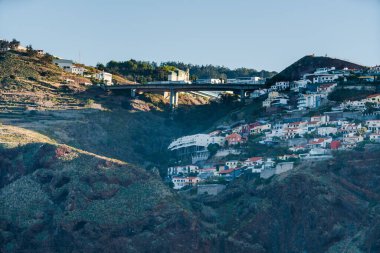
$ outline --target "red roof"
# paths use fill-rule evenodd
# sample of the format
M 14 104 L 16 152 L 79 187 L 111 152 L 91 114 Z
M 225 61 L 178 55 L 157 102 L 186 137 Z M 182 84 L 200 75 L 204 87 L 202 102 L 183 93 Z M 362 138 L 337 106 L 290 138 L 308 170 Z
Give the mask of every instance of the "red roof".
M 235 170 L 239 169 L 238 168 L 234 168 L 232 169 L 231 169 L 219 171 L 219 174 L 228 174 L 234 171 Z
M 263 157 L 253 157 L 246 159 L 252 162 L 256 162 L 263 159 L 261 158 Z
M 372 94 L 374 95 L 370 95 L 366 98 L 371 98 L 380 96 L 380 94 Z
M 332 141 L 330 145 L 331 149 L 338 149 L 341 144 L 340 141 L 334 140 L 336 141 Z
M 225 138 L 229 139 L 236 138 L 240 139 L 241 137 L 242 136 L 236 133 L 233 133 L 229 135 Z
M 311 141 L 310 144 L 319 144 L 324 142 L 326 140 L 322 138 L 319 138 L 319 139 Z

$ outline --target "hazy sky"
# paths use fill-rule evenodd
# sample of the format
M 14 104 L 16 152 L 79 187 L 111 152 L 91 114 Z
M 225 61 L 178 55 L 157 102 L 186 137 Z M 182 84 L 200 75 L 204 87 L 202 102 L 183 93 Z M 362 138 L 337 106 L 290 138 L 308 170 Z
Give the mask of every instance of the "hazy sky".
M 243 66 L 253 68 L 279 71 L 306 54 L 327 55 L 333 57 L 345 59 L 365 65 L 373 65 L 380 64 L 380 0 L 218 0 L 59 0 L 0 0 L 0 38 L 10 39 L 16 38 L 24 44 L 32 44 L 35 49 L 43 49 L 54 55 L 78 61 L 80 56 L 81 62 L 92 65 L 98 62 L 106 63 L 110 60 L 127 60 L 131 58 L 158 62 L 171 60 L 197 64 L 216 64 L 235 68 Z

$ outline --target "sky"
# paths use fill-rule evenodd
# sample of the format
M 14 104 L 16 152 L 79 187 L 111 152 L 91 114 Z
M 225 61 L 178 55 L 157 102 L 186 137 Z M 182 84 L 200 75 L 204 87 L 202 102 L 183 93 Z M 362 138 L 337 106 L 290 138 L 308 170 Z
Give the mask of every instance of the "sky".
M 347 60 L 368 66 L 380 65 L 380 0 L 218 0 L 66 0 L 62 1 L 44 0 L 0 0 L 0 38 L 10 40 L 15 37 L 24 45 L 30 44 L 36 49 L 42 49 L 54 55 L 90 65 L 107 62 L 111 60 L 122 61 L 131 59 L 160 62 L 165 61 L 179 61 L 187 63 L 223 65 L 231 68 L 244 67 L 260 70 L 280 71 L 300 58 L 308 54 L 323 55 Z

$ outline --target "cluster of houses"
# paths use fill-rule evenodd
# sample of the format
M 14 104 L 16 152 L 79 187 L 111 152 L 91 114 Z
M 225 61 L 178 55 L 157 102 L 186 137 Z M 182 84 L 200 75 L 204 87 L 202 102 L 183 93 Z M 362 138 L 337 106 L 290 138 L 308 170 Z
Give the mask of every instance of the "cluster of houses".
M 169 167 L 167 172 L 168 178 L 173 184 L 175 189 L 197 185 L 201 192 L 218 193 L 222 188 L 216 182 L 222 178 L 226 183 L 246 173 L 256 173 L 262 178 L 267 178 L 293 169 L 294 164 L 309 160 L 323 160 L 332 158 L 335 151 L 353 149 L 365 143 L 380 143 L 380 114 L 366 115 L 362 114 L 369 102 L 374 109 L 380 109 L 380 94 L 374 94 L 357 101 L 346 101 L 337 108 L 325 112 L 321 115 L 293 117 L 291 113 L 279 120 L 272 120 L 268 118 L 262 118 L 253 123 L 237 122 L 230 126 L 220 126 L 214 131 L 210 133 L 185 136 L 173 141 L 168 148 L 177 155 L 179 164 L 187 163 L 189 165 Z M 334 68 L 321 68 L 310 74 L 305 74 L 302 79 L 294 82 L 278 82 L 268 89 L 261 89 L 253 93 L 252 98 L 267 95 L 267 99 L 263 102 L 263 107 L 284 106 L 288 105 L 289 97 L 282 91 L 291 91 L 298 93 L 297 106 L 296 110 L 306 110 L 318 107 L 336 87 L 338 77 L 343 79 L 350 73 L 350 69 L 338 70 Z M 271 157 L 247 157 L 248 141 L 251 146 L 253 142 L 269 147 L 278 146 L 285 148 L 284 153 Z M 345 108 L 356 111 L 361 114 L 344 113 Z M 233 157 L 245 157 L 244 159 L 234 160 L 228 160 L 229 155 Z M 377 71 L 373 67 L 370 71 Z
M 289 111 L 300 111 L 313 108 L 317 108 L 327 102 L 327 97 L 337 86 L 339 79 L 347 82 L 347 77 L 351 76 L 356 73 L 359 79 L 365 80 L 372 83 L 380 73 L 380 67 L 376 66 L 369 69 L 365 72 L 356 70 L 351 70 L 346 68 L 342 70 L 336 70 L 335 67 L 327 68 L 318 68 L 312 73 L 304 74 L 302 78 L 299 80 L 291 82 L 287 81 L 283 81 L 277 82 L 268 89 L 261 89 L 254 91 L 251 95 L 252 98 L 256 98 L 267 95 L 266 99 L 263 103 L 263 108 L 283 108 Z M 291 91 L 298 94 L 297 103 L 294 107 L 289 105 L 289 97 L 281 92 L 285 91 Z M 364 100 L 362 103 L 355 101 L 349 102 L 343 106 L 344 108 L 352 106 L 360 106 L 365 107 L 362 105 L 369 101 Z
M 187 186 L 193 186 L 209 182 L 217 182 L 222 179 L 227 182 L 239 177 L 245 173 L 255 173 L 259 175 L 263 178 L 269 178 L 275 174 L 279 174 L 293 169 L 294 162 L 288 161 L 276 161 L 272 158 L 258 157 L 252 157 L 242 161 L 234 160 L 230 160 L 223 163 L 218 163 L 202 164 L 201 166 L 193 165 L 177 166 L 169 167 L 167 172 L 168 178 L 173 184 L 173 189 L 179 190 Z M 218 184 L 214 184 L 213 189 Z
M 70 73 L 83 76 L 89 78 L 93 78 L 105 84 L 106 85 L 112 85 L 113 83 L 112 78 L 112 74 L 107 72 L 103 71 L 98 72 L 92 75 L 90 74 L 86 74 L 86 69 L 83 65 L 79 64 L 74 64 L 73 60 L 61 59 L 55 59 L 54 58 L 53 63 L 67 72 Z
M 263 178 L 268 178 L 273 175 L 282 173 L 292 169 L 295 162 L 307 160 L 322 160 L 332 158 L 334 150 L 347 150 L 355 148 L 358 144 L 366 140 L 380 143 L 380 120 L 368 120 L 364 122 L 356 122 L 344 120 L 330 120 L 328 115 L 320 115 L 299 121 L 277 122 L 270 122 L 260 121 L 248 124 L 240 124 L 228 130 L 219 130 L 206 134 L 186 136 L 174 141 L 169 147 L 172 151 L 179 151 L 183 155 L 189 155 L 193 158 L 191 164 L 184 166 L 177 166 L 169 167 L 167 172 L 168 176 L 174 185 L 174 189 L 180 189 L 186 186 L 193 186 L 206 181 L 222 178 L 228 181 L 232 180 L 247 172 L 252 173 L 257 173 Z M 223 158 L 231 154 L 244 154 L 245 144 L 250 136 L 258 137 L 258 143 L 265 144 L 269 146 L 280 145 L 288 148 L 288 153 L 274 157 L 251 157 L 244 160 L 230 160 L 220 163 Z M 213 155 L 214 159 L 210 159 L 211 155 L 207 148 L 211 144 L 217 144 L 221 148 Z M 211 160 L 216 162 L 207 162 Z

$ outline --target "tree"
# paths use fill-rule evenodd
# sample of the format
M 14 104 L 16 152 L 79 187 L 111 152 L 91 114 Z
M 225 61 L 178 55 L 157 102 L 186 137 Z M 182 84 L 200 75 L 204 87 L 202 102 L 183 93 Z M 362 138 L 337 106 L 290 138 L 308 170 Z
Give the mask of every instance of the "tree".
M 47 53 L 40 59 L 44 62 L 47 63 L 52 63 L 52 62 L 54 58 L 51 54 Z
M 36 56 L 37 55 L 37 51 L 33 49 L 32 45 L 28 45 L 26 48 L 27 50 L 27 54 L 30 56 Z
M 14 39 L 9 43 L 9 47 L 13 50 L 14 50 L 20 45 L 20 41 L 18 41 L 15 39 Z
M 209 144 L 207 148 L 210 153 L 210 156 L 214 156 L 220 148 L 220 146 L 218 144 L 214 143 L 213 144 Z
M 5 40 L 0 40 L 0 49 L 5 49 L 9 48 L 9 42 Z
M 97 63 L 96 68 L 102 71 L 106 70 L 105 69 L 105 68 L 104 64 L 100 63 Z

